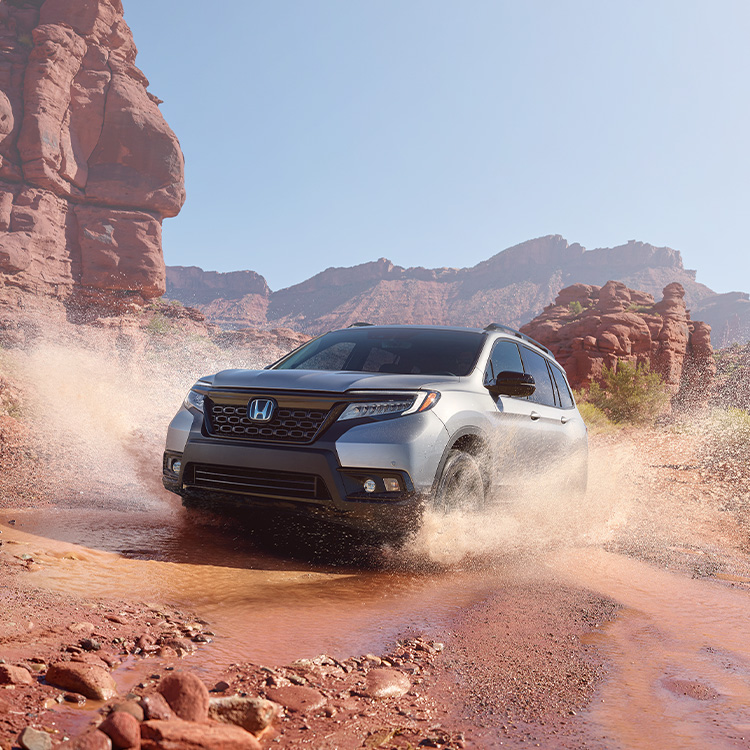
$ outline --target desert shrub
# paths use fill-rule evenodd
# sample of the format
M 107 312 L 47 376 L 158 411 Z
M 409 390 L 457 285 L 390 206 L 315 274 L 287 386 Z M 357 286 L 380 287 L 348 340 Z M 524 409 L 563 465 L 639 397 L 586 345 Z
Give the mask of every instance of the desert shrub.
M 602 410 L 615 423 L 653 424 L 658 416 L 663 412 L 670 399 L 670 394 L 658 373 L 652 372 L 646 364 L 635 365 L 625 361 L 619 361 L 614 368 L 604 367 L 601 383 L 592 383 L 585 400 Z
M 158 312 L 153 315 L 147 326 L 147 330 L 150 334 L 161 335 L 165 335 L 171 333 L 173 330 L 173 326 L 166 317 L 162 313 Z
M 585 400 L 585 396 L 577 393 L 576 396 L 577 405 L 582 418 L 591 433 L 609 433 L 618 429 L 618 425 L 611 420 L 602 409 Z
M 750 462 L 750 413 L 742 409 L 732 407 L 714 410 L 705 427 L 705 436 L 701 449 L 701 458 L 703 463 L 710 464 L 724 463 L 737 461 L 745 463 Z
M 583 306 L 580 301 L 574 300 L 569 303 L 569 309 L 570 313 L 576 316 L 581 314 L 583 311 Z
M 652 306 L 639 304 L 635 303 L 631 303 L 627 308 L 627 312 L 647 313 L 654 314 L 655 312 Z

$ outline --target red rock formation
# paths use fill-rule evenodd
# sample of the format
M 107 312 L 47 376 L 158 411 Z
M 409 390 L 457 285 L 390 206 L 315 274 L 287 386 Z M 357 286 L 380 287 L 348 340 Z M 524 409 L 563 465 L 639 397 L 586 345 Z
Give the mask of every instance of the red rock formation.
M 710 339 L 710 326 L 691 319 L 684 302 L 685 290 L 679 283 L 668 284 L 663 291 L 663 299 L 657 303 L 652 295 L 629 289 L 622 283 L 610 281 L 602 287 L 578 284 L 564 288 L 543 313 L 521 328 L 523 332 L 550 348 L 565 369 L 574 388 L 584 388 L 600 378 L 604 367 L 615 367 L 619 360 L 648 365 L 662 376 L 670 391 L 686 402 L 701 398 L 706 394 L 716 371 Z
M 250 326 L 264 326 L 267 321 L 267 309 L 271 292 L 264 278 L 253 271 L 239 271 L 227 273 L 207 272 L 197 267 L 167 266 L 166 276 L 167 292 L 168 296 L 185 304 L 199 307 L 212 323 L 226 329 L 242 328 Z
M 148 81 L 135 65 L 136 49 L 119 0 L 15 0 L 0 5 L 0 285 L 65 298 L 78 288 L 103 297 L 124 293 L 148 298 L 164 294 L 165 278 L 161 244 L 161 219 L 178 214 L 184 200 L 183 159 L 179 143 L 159 112 L 157 99 L 147 91 Z

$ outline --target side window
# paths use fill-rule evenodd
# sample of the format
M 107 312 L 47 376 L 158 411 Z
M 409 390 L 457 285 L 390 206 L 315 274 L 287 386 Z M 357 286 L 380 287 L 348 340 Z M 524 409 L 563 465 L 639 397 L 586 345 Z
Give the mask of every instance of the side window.
M 551 365 L 550 368 L 552 372 L 559 395 L 562 408 L 566 409 L 573 408 L 574 405 L 573 398 L 565 378 L 562 372 L 558 367 Z
M 524 372 L 518 345 L 514 342 L 506 340 L 499 340 L 495 344 L 492 350 L 485 374 L 485 383 L 491 382 L 499 373 L 503 371 Z
M 546 359 L 539 354 L 523 346 L 523 361 L 526 372 L 533 376 L 536 384 L 536 389 L 533 394 L 529 397 L 529 400 L 536 403 L 554 406 L 555 400 L 553 384 L 547 366 Z

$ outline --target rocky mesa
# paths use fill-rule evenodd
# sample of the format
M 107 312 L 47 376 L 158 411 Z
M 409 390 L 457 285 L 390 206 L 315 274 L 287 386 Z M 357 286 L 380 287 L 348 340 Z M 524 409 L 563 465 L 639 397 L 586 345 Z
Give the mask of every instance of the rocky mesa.
M 670 391 L 682 401 L 693 404 L 707 396 L 716 372 L 711 341 L 711 327 L 704 323 L 692 320 L 685 304 L 685 290 L 679 283 L 672 283 L 664 287 L 662 301 L 656 302 L 653 295 L 630 289 L 620 282 L 610 281 L 602 287 L 578 283 L 564 288 L 553 303 L 520 330 L 549 348 L 566 371 L 573 388 L 584 388 L 600 378 L 604 367 L 614 368 L 620 360 L 638 365 L 646 365 L 660 374 Z
M 700 317 L 710 323 L 724 344 L 750 337 L 750 301 L 746 294 L 718 295 L 696 280 L 696 271 L 685 269 L 679 251 L 633 241 L 619 247 L 588 250 L 555 234 L 521 243 L 469 268 L 403 268 L 386 259 L 344 268 L 329 268 L 299 284 L 272 293 L 261 275 L 248 271 L 229 273 L 206 272 L 196 267 L 167 267 L 167 296 L 201 308 L 210 321 L 225 328 L 256 327 L 288 327 L 314 334 L 360 321 L 376 323 L 425 323 L 482 326 L 494 320 L 517 327 L 529 321 L 555 299 L 561 288 L 576 282 L 602 286 L 611 278 L 656 296 L 666 286 L 675 281 L 684 287 L 686 304 Z
M 148 91 L 149 82 L 135 64 L 137 51 L 120 0 L 6 0 L 0 4 L 0 296 L 6 299 L 24 292 L 55 297 L 64 300 L 107 302 L 131 298 L 139 301 L 160 296 L 166 287 L 160 233 L 163 218 L 176 216 L 184 202 L 184 162 L 179 142 L 159 111 L 159 100 Z

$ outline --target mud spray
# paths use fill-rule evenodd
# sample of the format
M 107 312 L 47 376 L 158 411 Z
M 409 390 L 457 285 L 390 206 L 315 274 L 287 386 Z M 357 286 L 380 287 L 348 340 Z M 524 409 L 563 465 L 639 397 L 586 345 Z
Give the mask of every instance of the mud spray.
M 326 651 L 341 656 L 377 650 L 408 630 L 441 632 L 458 612 L 510 581 L 541 576 L 585 588 L 622 605 L 621 615 L 596 636 L 595 643 L 608 660 L 611 677 L 601 686 L 587 719 L 602 737 L 632 748 L 745 747 L 734 738 L 750 734 L 750 648 L 750 609 L 746 590 L 727 591 L 714 581 L 718 577 L 743 590 L 750 581 L 746 552 L 750 497 L 739 496 L 734 485 L 721 484 L 699 455 L 702 446 L 724 445 L 711 419 L 697 430 L 601 434 L 591 441 L 588 490 L 583 498 L 561 493 L 556 472 L 530 490 L 478 512 L 427 512 L 421 529 L 402 548 L 382 550 L 383 567 L 330 566 L 289 559 L 258 546 L 246 530 L 222 522 L 191 519 L 160 485 L 161 456 L 167 424 L 196 378 L 226 367 L 263 367 L 277 355 L 249 349 L 225 350 L 197 337 L 170 338 L 83 328 L 62 331 L 28 351 L 9 354 L 14 378 L 25 384 L 25 417 L 37 438 L 33 476 L 58 510 L 14 515 L 19 521 L 16 532 L 43 567 L 33 584 L 91 596 L 121 596 L 175 604 L 205 615 L 223 635 L 205 653 L 206 663 L 219 665 L 237 658 L 277 663 Z

